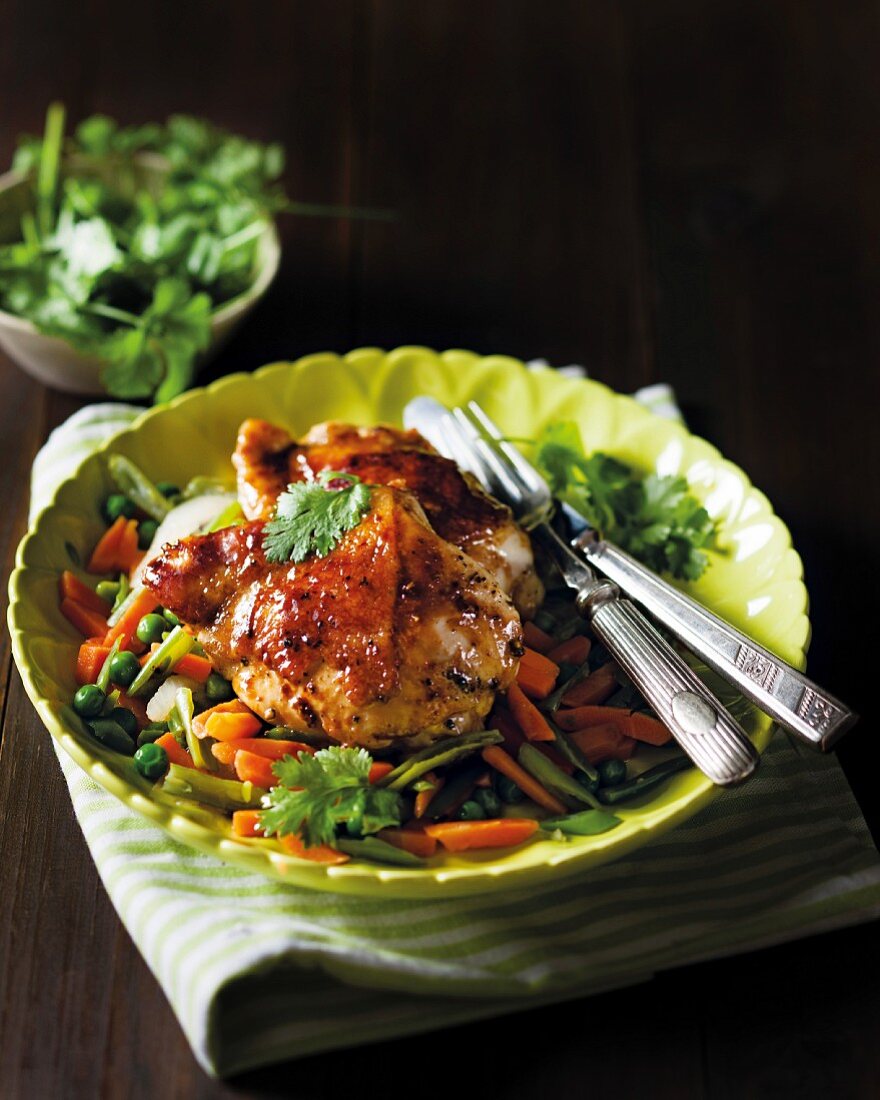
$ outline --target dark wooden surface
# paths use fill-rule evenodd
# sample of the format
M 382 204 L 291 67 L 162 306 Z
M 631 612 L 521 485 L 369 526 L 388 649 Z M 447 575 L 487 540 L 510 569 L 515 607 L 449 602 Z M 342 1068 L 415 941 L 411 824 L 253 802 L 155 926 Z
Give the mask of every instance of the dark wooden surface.
M 133 123 L 187 109 L 261 138 L 284 140 L 290 152 L 289 188 L 298 199 L 392 207 L 394 224 L 287 221 L 282 276 L 255 318 L 211 371 L 217 373 L 326 348 L 422 343 L 586 363 L 596 376 L 621 390 L 662 379 L 675 384 L 691 424 L 749 472 L 788 523 L 805 562 L 815 631 L 809 669 L 833 690 L 869 714 L 876 645 L 856 646 L 857 623 L 877 624 L 880 302 L 880 5 L 866 2 L 645 0 L 638 2 L 336 0 L 247 4 L 226 0 L 124 4 L 5 0 L 0 41 L 0 163 L 7 161 L 19 131 L 38 129 L 49 97 L 64 98 L 74 118 L 99 109 Z M 643 988 L 447 1033 L 268 1069 L 220 1086 L 199 1071 L 159 989 L 110 908 L 83 843 L 47 738 L 22 690 L 4 634 L 0 642 L 0 1097 L 388 1096 L 389 1089 L 432 1095 L 689 1097 L 875 1097 L 880 1089 L 880 964 L 873 925 L 664 976 Z M 77 402 L 48 393 L 0 358 L 0 559 L 7 572 L 25 522 L 28 470 L 37 446 Z M 839 754 L 875 830 L 877 753 L 871 716 L 849 738 Z

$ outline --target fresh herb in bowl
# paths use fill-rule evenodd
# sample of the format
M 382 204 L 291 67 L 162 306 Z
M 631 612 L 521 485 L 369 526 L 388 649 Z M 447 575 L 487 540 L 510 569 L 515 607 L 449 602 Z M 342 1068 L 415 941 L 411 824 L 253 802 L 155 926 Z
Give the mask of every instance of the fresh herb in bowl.
M 102 383 L 112 396 L 167 401 L 191 383 L 197 355 L 209 346 L 213 313 L 250 289 L 256 275 L 259 242 L 271 229 L 271 214 L 287 202 L 277 182 L 285 162 L 281 146 L 258 144 L 189 116 L 173 116 L 164 124 L 122 128 L 104 115 L 88 118 L 65 140 L 65 108 L 55 103 L 49 108 L 43 138 L 23 137 L 13 160 L 13 171 L 23 177 L 30 192 L 20 217 L 20 239 L 0 245 L 0 308 L 32 323 L 40 333 L 65 339 L 80 352 L 103 360 Z

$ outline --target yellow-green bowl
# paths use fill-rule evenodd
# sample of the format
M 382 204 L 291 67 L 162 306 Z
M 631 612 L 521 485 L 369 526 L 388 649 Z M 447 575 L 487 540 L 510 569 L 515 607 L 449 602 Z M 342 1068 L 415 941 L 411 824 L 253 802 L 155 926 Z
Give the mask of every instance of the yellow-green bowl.
M 74 665 L 79 639 L 58 610 L 57 575 L 86 556 L 103 529 L 98 505 L 112 488 L 104 463 L 108 450 L 127 455 L 155 479 L 181 483 L 198 474 L 228 478 L 237 427 L 245 416 L 264 417 L 300 433 L 314 423 L 333 418 L 359 423 L 400 422 L 403 407 L 414 395 L 429 394 L 448 404 L 476 399 L 509 434 L 530 437 L 551 419 L 577 420 L 589 450 L 602 449 L 646 471 L 683 474 L 720 526 L 723 553 L 713 555 L 710 567 L 691 593 L 789 662 L 802 667 L 810 632 L 801 563 L 785 527 L 745 475 L 706 442 L 595 382 L 566 378 L 550 371 L 531 372 L 513 358 L 407 347 L 390 352 L 363 348 L 346 355 L 320 354 L 223 379 L 144 414 L 85 461 L 75 475 L 63 483 L 20 546 L 10 585 L 9 622 L 15 659 L 29 695 L 53 737 L 91 777 L 125 803 L 184 842 L 227 861 L 291 883 L 325 890 L 388 897 L 452 896 L 546 883 L 557 877 L 579 873 L 631 851 L 695 814 L 713 798 L 717 790 L 696 770 L 678 775 L 660 790 L 618 811 L 624 823 L 599 837 L 533 842 L 514 850 L 438 856 L 416 870 L 358 862 L 329 867 L 296 859 L 269 841 L 234 839 L 226 818 L 195 805 L 158 794 L 135 771 L 130 759 L 104 749 L 90 737 L 68 705 L 76 688 Z M 770 720 L 740 701 L 738 714 L 761 751 L 772 734 Z

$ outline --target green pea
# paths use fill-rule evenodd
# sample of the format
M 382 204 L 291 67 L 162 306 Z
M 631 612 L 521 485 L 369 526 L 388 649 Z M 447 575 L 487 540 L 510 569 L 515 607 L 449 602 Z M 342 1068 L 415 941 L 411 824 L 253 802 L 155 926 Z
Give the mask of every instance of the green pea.
M 208 700 L 214 703 L 218 703 L 230 700 L 234 697 L 234 692 L 232 686 L 226 679 L 216 672 L 212 672 L 209 676 L 205 684 L 205 690 Z
M 626 780 L 627 776 L 627 768 L 624 761 L 613 759 L 609 759 L 597 765 L 597 769 L 599 773 L 600 782 L 603 787 L 611 787 L 618 786 Z
M 151 723 L 138 733 L 136 742 L 138 748 L 154 742 L 164 735 L 168 730 L 167 723 Z
M 96 592 L 99 597 L 112 605 L 116 599 L 120 587 L 119 582 L 114 581 L 102 580 L 96 586 Z
M 143 550 L 148 549 L 152 542 L 158 528 L 158 523 L 152 519 L 142 519 L 138 525 L 138 547 Z
M 167 623 L 174 627 L 180 625 L 181 621 L 174 613 L 167 609 L 163 609 L 162 613 Z
M 120 651 L 112 658 L 109 666 L 110 680 L 115 684 L 125 687 L 129 686 L 140 672 L 140 664 L 136 656 L 128 651 Z
M 160 481 L 155 483 L 156 488 L 164 497 L 169 498 L 180 495 L 180 491 L 179 487 L 173 483 L 166 481 Z
M 124 707 L 114 707 L 107 717 L 109 720 L 114 721 L 131 737 L 136 738 L 139 730 L 138 722 L 132 711 Z
M 127 518 L 131 518 L 135 515 L 136 508 L 135 503 L 123 494 L 112 494 L 104 501 L 103 514 L 105 519 L 110 525 L 114 522 L 121 516 Z
M 553 634 L 557 626 L 555 618 L 543 609 L 541 609 L 536 613 L 534 621 L 536 626 L 543 631 L 547 633 Z
M 106 698 L 105 693 L 95 684 L 86 684 L 78 689 L 73 698 L 73 708 L 78 715 L 84 718 L 93 718 L 98 716 L 102 711 Z
M 494 778 L 495 790 L 503 803 L 514 804 L 522 801 L 525 797 L 524 793 L 519 786 L 506 776 L 496 772 Z
M 459 820 L 466 821 L 481 820 L 485 818 L 483 809 L 479 802 L 474 799 L 469 799 L 463 803 L 458 812 L 457 816 Z
M 168 768 L 168 757 L 164 747 L 151 743 L 146 743 L 138 748 L 134 755 L 134 762 L 136 770 L 145 778 L 152 781 L 158 779 L 165 774 Z
M 501 810 L 501 800 L 496 792 L 490 787 L 476 789 L 473 798 L 479 804 L 487 818 L 494 818 L 498 816 Z
M 127 755 L 132 755 L 135 750 L 135 742 L 116 721 L 108 719 L 96 719 L 90 723 L 90 729 L 94 737 L 107 747 Z
M 141 618 L 136 629 L 136 635 L 139 641 L 147 645 L 160 641 L 163 633 L 167 627 L 167 623 L 163 616 L 156 614 L 147 614 Z

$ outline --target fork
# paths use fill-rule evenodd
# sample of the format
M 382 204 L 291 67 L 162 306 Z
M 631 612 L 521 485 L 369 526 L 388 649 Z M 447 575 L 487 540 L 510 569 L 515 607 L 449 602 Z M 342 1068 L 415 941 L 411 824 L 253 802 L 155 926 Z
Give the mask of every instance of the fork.
M 612 543 L 605 541 L 587 522 L 564 503 L 561 507 L 573 535 L 571 546 L 595 569 L 622 589 L 698 657 L 788 731 L 811 748 L 827 752 L 858 719 L 858 715 L 803 674 L 672 585 Z M 474 405 L 471 414 L 482 429 L 512 462 L 520 462 L 547 487 L 542 478 L 517 450 L 507 443 L 483 411 Z M 433 429 L 439 418 L 452 419 L 445 407 L 429 398 L 418 398 L 409 407 L 418 407 L 424 430 L 442 447 L 446 438 Z M 467 456 L 459 438 L 462 459 Z
M 428 418 L 439 423 L 433 439 L 443 438 L 451 457 L 472 473 L 498 499 L 510 506 L 519 523 L 548 551 L 567 585 L 576 592 L 576 608 L 590 623 L 595 634 L 665 724 L 688 757 L 715 785 L 732 786 L 746 779 L 756 768 L 759 757 L 747 734 L 675 650 L 666 641 L 634 603 L 622 597 L 616 583 L 597 576 L 584 559 L 574 552 L 550 525 L 556 506 L 545 479 L 511 444 L 477 404 L 449 411 L 431 399 L 419 398 L 408 406 L 408 422 L 417 427 Z

